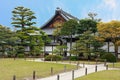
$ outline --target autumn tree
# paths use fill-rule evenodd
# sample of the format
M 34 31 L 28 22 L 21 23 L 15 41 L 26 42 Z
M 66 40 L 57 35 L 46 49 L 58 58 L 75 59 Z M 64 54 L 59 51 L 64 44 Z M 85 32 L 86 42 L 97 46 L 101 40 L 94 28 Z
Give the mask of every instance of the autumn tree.
M 110 39 L 110 40 L 114 45 L 115 56 L 118 57 L 118 47 L 120 44 L 120 36 L 119 38 L 120 34 L 120 21 L 113 21 L 105 23 L 102 22 L 97 25 L 97 27 L 99 35 L 98 39 L 100 40 L 104 40 L 104 41 L 108 39 Z

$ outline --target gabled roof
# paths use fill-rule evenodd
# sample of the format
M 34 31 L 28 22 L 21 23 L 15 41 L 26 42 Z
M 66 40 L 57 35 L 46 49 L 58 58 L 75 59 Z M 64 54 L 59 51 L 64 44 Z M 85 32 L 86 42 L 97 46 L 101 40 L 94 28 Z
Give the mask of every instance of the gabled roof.
M 49 22 L 47 22 L 40 28 L 42 29 L 46 28 L 49 23 L 57 16 L 55 15 L 59 15 L 63 17 L 65 21 L 67 21 L 71 19 L 74 19 L 78 21 L 79 19 L 64 11 L 58 7 L 57 8 L 54 15 L 53 14 L 53 18 L 52 16 L 48 21 Z

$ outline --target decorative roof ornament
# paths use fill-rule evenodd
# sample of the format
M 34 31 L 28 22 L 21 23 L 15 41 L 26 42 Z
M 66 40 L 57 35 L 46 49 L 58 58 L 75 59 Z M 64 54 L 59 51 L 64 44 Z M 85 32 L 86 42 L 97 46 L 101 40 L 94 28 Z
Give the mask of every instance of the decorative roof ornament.
M 59 6 L 58 8 L 57 6 L 56 10 L 60 10 Z

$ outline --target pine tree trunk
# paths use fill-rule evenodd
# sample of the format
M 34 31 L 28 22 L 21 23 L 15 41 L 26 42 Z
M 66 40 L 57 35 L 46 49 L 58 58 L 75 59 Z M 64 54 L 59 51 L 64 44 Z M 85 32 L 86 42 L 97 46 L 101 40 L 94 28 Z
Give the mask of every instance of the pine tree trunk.
M 118 47 L 119 46 L 115 45 L 115 55 L 117 59 L 118 57 Z
M 70 35 L 70 51 L 72 48 L 72 35 Z M 71 54 L 70 55 L 71 57 Z

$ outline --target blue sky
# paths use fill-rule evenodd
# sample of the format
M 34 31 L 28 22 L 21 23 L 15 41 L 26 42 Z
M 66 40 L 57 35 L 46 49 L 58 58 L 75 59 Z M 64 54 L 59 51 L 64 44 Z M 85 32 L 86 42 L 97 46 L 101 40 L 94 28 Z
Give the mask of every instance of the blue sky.
M 38 23 L 34 26 L 40 27 L 41 26 L 51 18 L 54 14 L 56 7 L 60 7 L 61 8 L 65 11 L 73 15 L 74 16 L 79 17 L 77 18 L 82 19 L 88 17 L 87 15 L 89 12 L 93 12 L 98 14 L 97 18 L 101 18 L 103 20 L 101 21 L 107 22 L 113 20 L 120 20 L 120 11 L 119 6 L 120 8 L 119 4 L 120 6 L 120 0 L 1 0 L 0 3 L 0 24 L 5 26 L 10 27 L 12 28 L 11 21 L 12 23 L 11 17 L 12 19 L 12 13 L 11 13 L 14 8 L 18 6 L 23 6 L 27 8 L 30 8 L 34 13 L 35 11 L 35 16 L 38 18 L 35 21 Z

